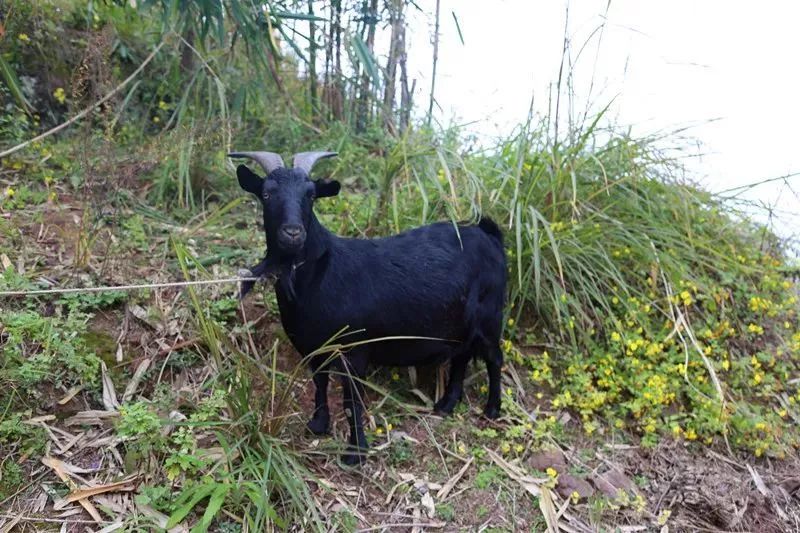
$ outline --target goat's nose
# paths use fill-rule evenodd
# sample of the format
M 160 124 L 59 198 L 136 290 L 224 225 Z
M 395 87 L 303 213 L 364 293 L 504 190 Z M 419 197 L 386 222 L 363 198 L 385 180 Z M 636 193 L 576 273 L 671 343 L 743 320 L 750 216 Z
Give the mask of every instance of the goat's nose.
M 303 228 L 298 225 L 286 225 L 281 228 L 281 232 L 288 238 L 292 240 L 298 239 L 302 234 Z

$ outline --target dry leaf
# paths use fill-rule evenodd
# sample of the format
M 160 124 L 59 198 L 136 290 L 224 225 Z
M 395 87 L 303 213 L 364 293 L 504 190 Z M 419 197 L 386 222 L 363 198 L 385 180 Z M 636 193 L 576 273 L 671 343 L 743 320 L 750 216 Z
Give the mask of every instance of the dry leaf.
M 74 398 L 83 388 L 81 384 L 73 387 L 68 390 L 66 395 L 57 402 L 60 405 L 64 405 Z
M 151 363 L 151 359 L 147 358 L 140 362 L 126 388 L 122 397 L 122 403 L 126 403 L 132 399 L 140 382 Z
M 472 463 L 475 458 L 471 456 L 468 460 L 458 472 L 449 480 L 445 484 L 437 493 L 437 498 L 441 500 L 445 499 L 455 486 L 462 477 Z
M 421 497 L 421 505 L 425 508 L 428 518 L 432 518 L 435 513 L 435 506 L 434 501 L 432 497 L 428 491 Z
M 119 403 L 117 399 L 115 388 L 113 382 L 110 377 L 105 362 L 101 362 L 101 374 L 103 389 L 102 393 L 103 405 L 107 411 L 117 411 L 119 407 Z

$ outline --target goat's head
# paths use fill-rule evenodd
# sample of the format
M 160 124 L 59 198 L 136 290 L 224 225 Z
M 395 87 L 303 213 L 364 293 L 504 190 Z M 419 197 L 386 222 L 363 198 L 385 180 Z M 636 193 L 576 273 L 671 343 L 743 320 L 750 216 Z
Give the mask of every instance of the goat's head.
M 290 256 L 296 255 L 303 250 L 312 216 L 313 201 L 317 198 L 328 197 L 337 195 L 341 186 L 337 181 L 320 180 L 310 180 L 310 173 L 313 166 L 319 159 L 335 156 L 335 152 L 305 152 L 296 154 L 293 159 L 293 169 L 285 168 L 281 157 L 277 154 L 269 152 L 235 152 L 229 154 L 230 157 L 249 158 L 259 164 L 266 173 L 263 179 L 244 165 L 237 166 L 237 176 L 241 188 L 259 197 L 263 207 L 265 228 L 269 246 L 277 245 L 281 255 Z

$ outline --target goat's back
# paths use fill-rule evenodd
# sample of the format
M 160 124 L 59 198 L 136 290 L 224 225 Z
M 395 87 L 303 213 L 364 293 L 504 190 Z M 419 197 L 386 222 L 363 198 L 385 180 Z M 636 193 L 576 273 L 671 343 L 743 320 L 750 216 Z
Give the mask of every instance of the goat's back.
M 488 219 L 483 219 L 480 224 L 456 227 L 450 223 L 435 223 L 389 237 L 374 239 L 356 239 L 334 238 L 326 256 L 320 260 L 306 286 L 299 288 L 297 303 L 290 307 L 285 301 L 281 309 L 284 326 L 298 349 L 304 354 L 314 350 L 343 328 L 363 333 L 342 340 L 406 336 L 420 336 L 446 339 L 446 346 L 467 342 L 477 338 L 490 342 L 499 342 L 506 281 L 506 265 L 500 229 Z M 408 347 L 423 353 L 441 351 L 442 341 L 425 343 L 416 340 Z M 394 343 L 400 356 L 410 341 Z M 380 349 L 387 353 L 393 351 L 386 341 L 382 341 Z M 387 357 L 384 364 L 399 364 L 394 357 Z

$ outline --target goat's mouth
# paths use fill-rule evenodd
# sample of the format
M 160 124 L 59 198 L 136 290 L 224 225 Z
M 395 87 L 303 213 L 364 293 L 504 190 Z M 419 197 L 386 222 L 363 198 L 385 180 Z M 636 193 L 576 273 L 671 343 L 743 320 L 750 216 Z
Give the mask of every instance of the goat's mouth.
M 290 238 L 288 237 L 279 237 L 278 239 L 279 249 L 286 254 L 295 254 L 299 252 L 303 247 L 305 243 L 305 237 Z

